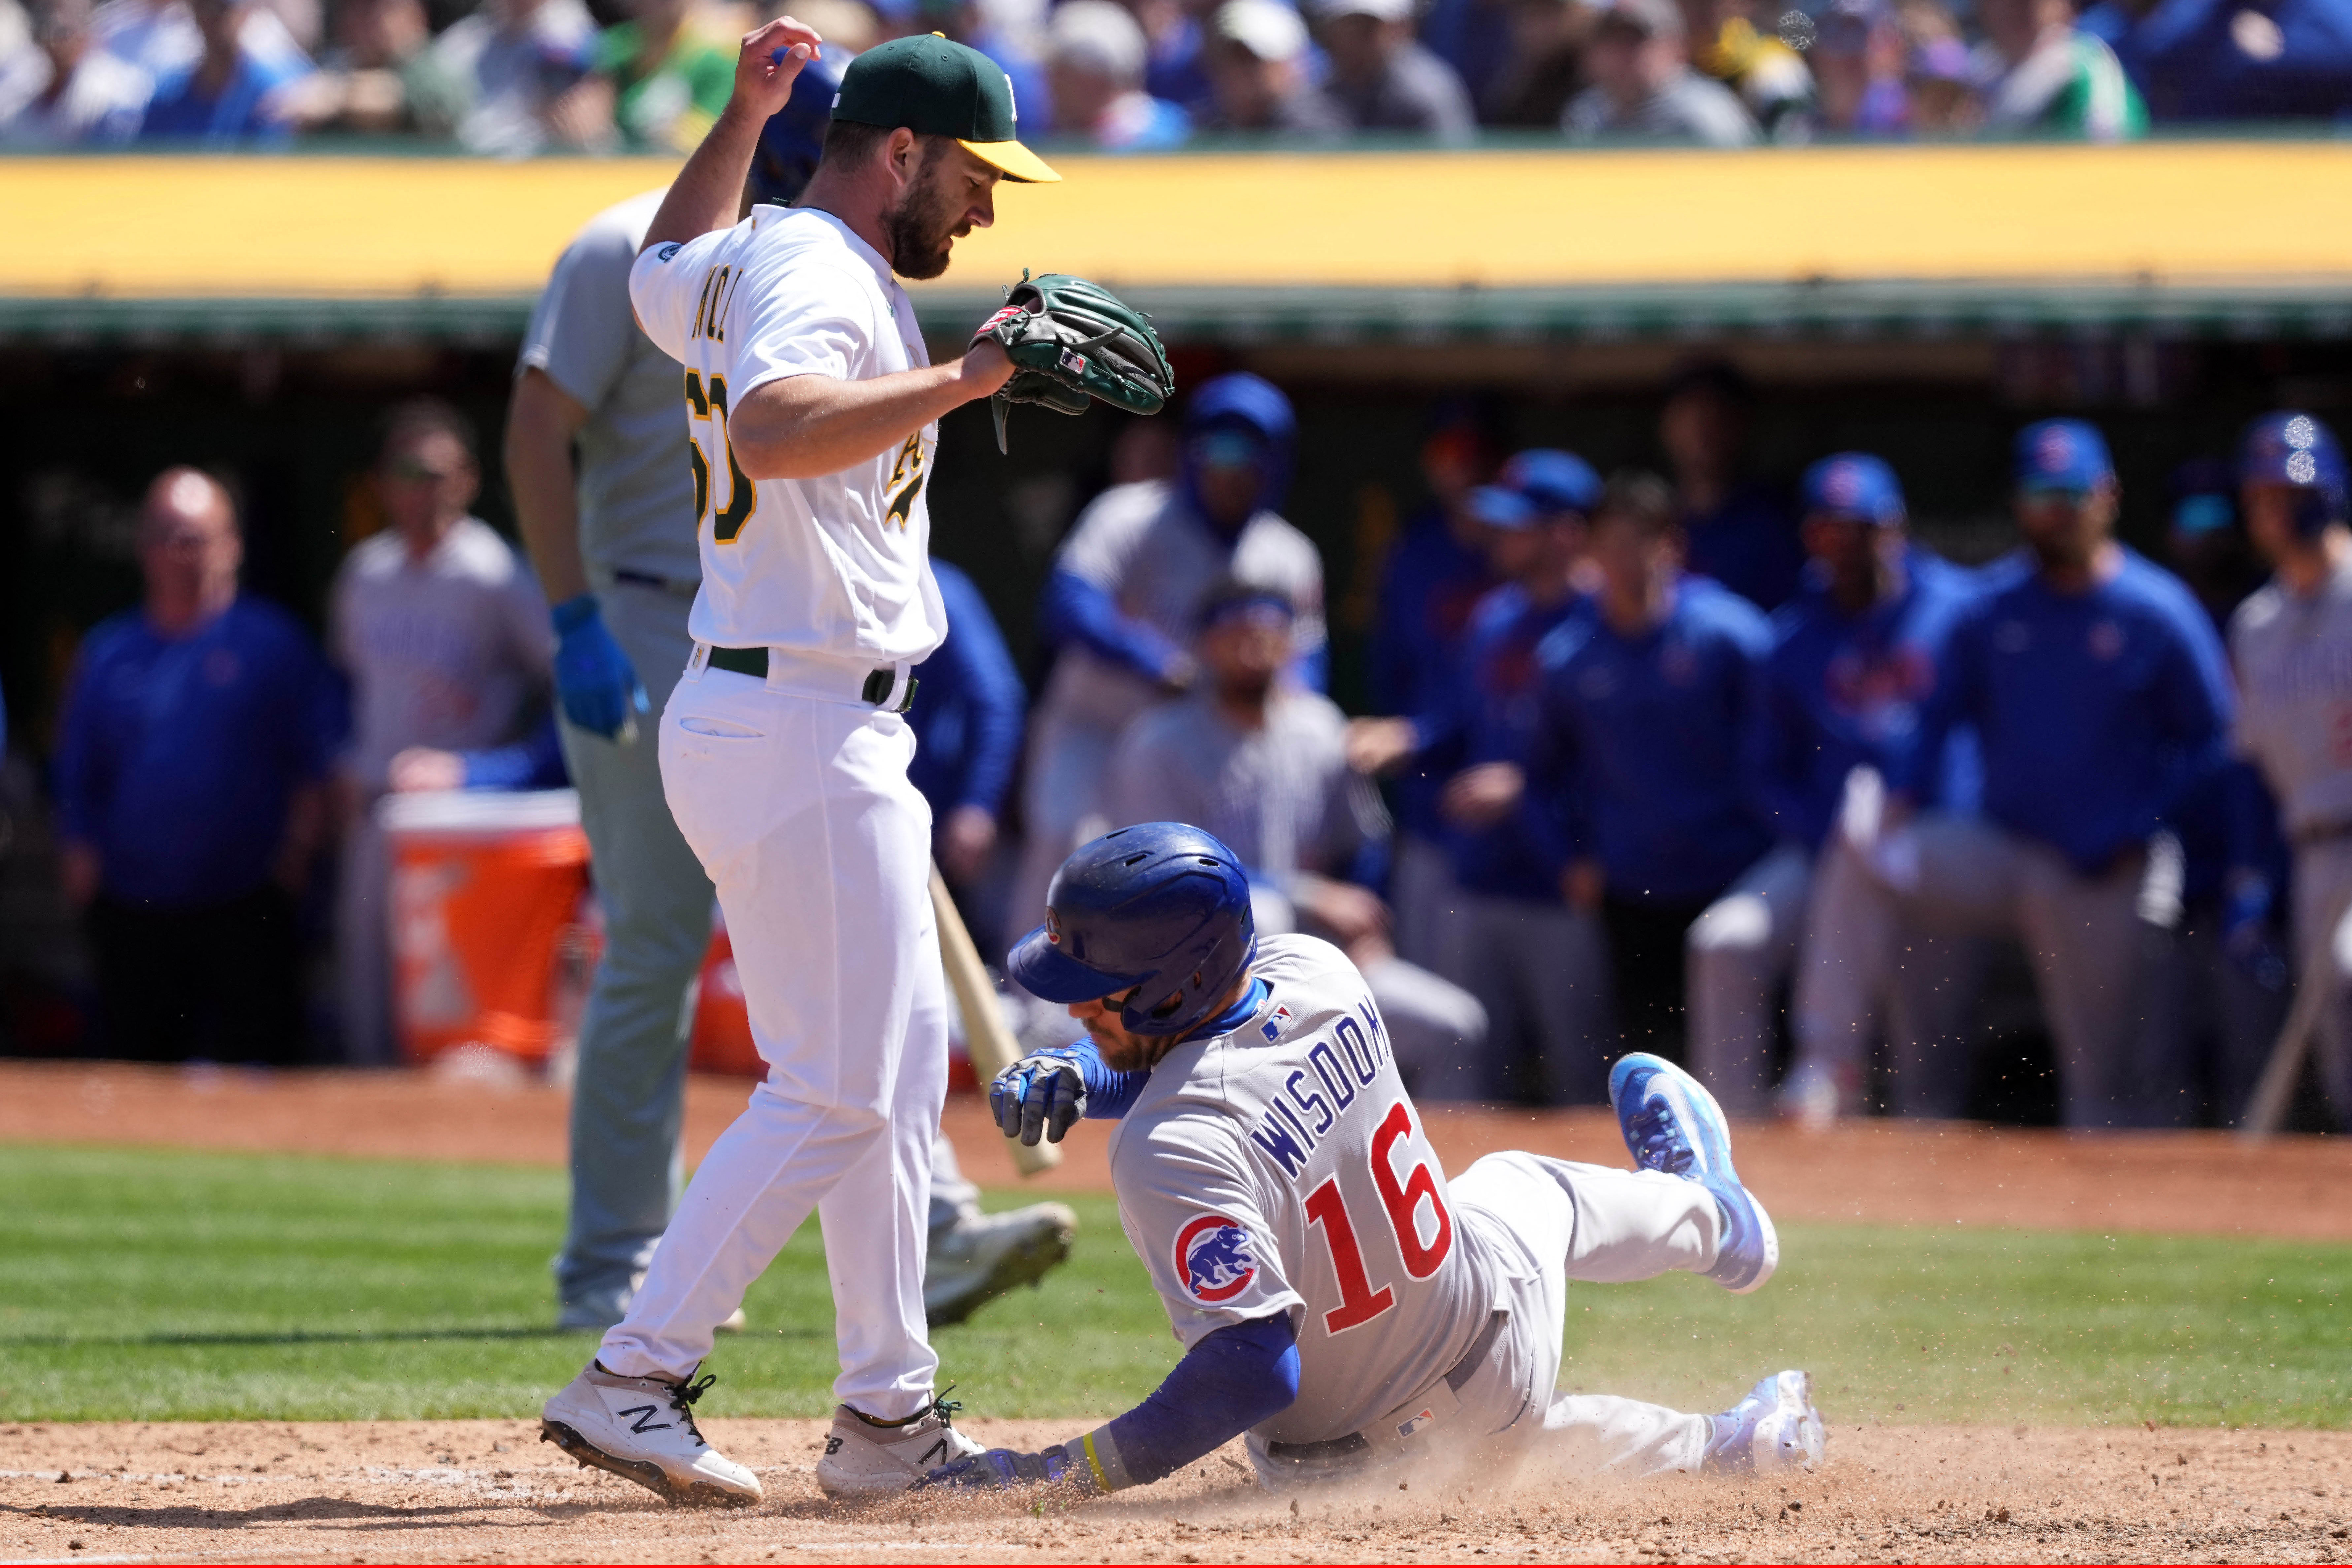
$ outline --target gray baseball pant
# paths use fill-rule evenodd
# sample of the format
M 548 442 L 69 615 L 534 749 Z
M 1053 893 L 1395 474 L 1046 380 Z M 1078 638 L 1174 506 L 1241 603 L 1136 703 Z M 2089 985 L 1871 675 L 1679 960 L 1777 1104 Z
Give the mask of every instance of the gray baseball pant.
M 1465 894 L 1464 987 L 1485 1007 L 1488 1022 L 1486 1064 L 1482 1086 L 1464 1085 L 1465 1097 L 1501 1097 L 1509 1057 L 1530 1034 L 1538 1044 L 1550 1100 L 1562 1103 L 1593 1103 L 1606 1101 L 1606 1065 L 1613 1051 L 1609 957 L 1605 935 L 1596 915 L 1570 908 L 1565 903 Z
M 1772 1010 L 1778 988 L 1795 967 L 1814 889 L 1812 857 L 1798 845 L 1786 843 L 1771 851 L 1746 872 L 1691 925 L 1686 936 L 1685 990 L 1691 1067 L 1729 1115 L 1759 1115 L 1769 1111 L 1774 1041 Z
M 1442 844 L 1402 831 L 1392 839 L 1391 884 L 1394 942 L 1400 956 L 1452 982 L 1463 983 L 1468 925 L 1464 894 L 1454 876 L 1451 855 Z
M 2323 973 L 2336 991 L 2329 1006 L 2321 1013 L 2313 1044 L 2320 1076 L 2341 1126 L 2352 1130 L 2352 838 L 2328 838 L 2299 846 L 2294 855 L 2294 951 L 2299 955 L 2319 956 L 2318 973 Z M 2298 977 L 2315 972 L 2308 956 L 2298 971 Z
M 1818 958 L 1829 981 L 1864 988 L 1861 996 L 1887 996 L 1906 970 L 1930 994 L 1943 987 L 1948 998 L 1974 977 L 1965 961 L 1937 974 L 1921 973 L 1950 959 L 1919 950 L 1911 938 L 1923 932 L 1946 936 L 2014 935 L 2025 948 L 2056 1048 L 2065 1124 L 2082 1129 L 2129 1120 L 2134 1070 L 2146 1024 L 2147 930 L 2138 910 L 2146 855 L 2131 853 L 2100 874 L 2083 875 L 2052 847 L 1980 819 L 1932 813 L 1885 834 L 1867 852 L 1867 883 L 1885 894 L 1887 904 L 1839 930 Z M 1966 1051 L 1929 1040 L 1913 1042 L 1931 1086 L 1906 1093 L 1898 1063 L 1897 1101 L 1940 1098 L 1956 1083 L 1965 1092 Z
M 604 944 L 580 1029 L 571 1119 L 572 1209 L 565 1244 L 556 1264 L 559 1296 L 568 1315 L 617 1321 L 642 1275 L 683 1189 L 682 1126 L 684 1081 L 697 979 L 711 939 L 714 888 L 677 826 L 664 795 L 654 727 L 693 649 L 686 626 L 690 599 L 649 586 L 622 583 L 599 591 L 602 617 L 646 685 L 652 706 L 627 747 L 562 722 L 561 739 L 592 849 L 595 890 L 605 921 Z

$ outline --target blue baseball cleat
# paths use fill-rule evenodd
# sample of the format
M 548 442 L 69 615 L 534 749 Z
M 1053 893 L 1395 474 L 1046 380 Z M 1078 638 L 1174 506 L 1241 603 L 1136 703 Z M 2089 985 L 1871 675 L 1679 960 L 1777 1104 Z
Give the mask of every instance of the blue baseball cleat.
M 1825 1427 L 1811 1403 L 1809 1374 L 1789 1369 L 1765 1377 L 1730 1410 L 1711 1417 L 1715 1427 L 1701 1466 L 1706 1473 L 1764 1473 L 1818 1465 L 1825 1445 Z
M 1700 1182 L 1716 1198 L 1725 1221 L 1717 1262 L 1706 1274 L 1737 1294 L 1753 1291 L 1770 1279 L 1779 1260 L 1777 1235 L 1768 1214 L 1739 1182 L 1732 1165 L 1727 1125 L 1717 1102 L 1697 1081 L 1662 1057 L 1633 1052 L 1620 1059 L 1612 1071 L 1608 1089 L 1627 1145 L 1638 1166 Z

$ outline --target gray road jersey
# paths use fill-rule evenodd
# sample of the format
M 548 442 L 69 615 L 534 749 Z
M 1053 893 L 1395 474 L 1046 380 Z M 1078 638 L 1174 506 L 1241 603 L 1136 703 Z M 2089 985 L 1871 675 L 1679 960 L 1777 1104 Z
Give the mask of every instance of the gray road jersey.
M 1182 506 L 1171 484 L 1150 481 L 1113 487 L 1088 506 L 1060 550 L 1055 565 L 1108 591 L 1126 615 L 1150 624 L 1180 646 L 1189 646 L 1194 634 L 1193 617 L 1202 594 L 1223 574 L 1285 591 L 1297 610 L 1295 641 L 1301 654 L 1321 647 L 1325 641 L 1321 562 L 1315 546 L 1303 533 L 1272 512 L 1259 512 L 1229 544 Z M 1043 704 L 1060 715 L 1117 729 L 1158 695 L 1154 685 L 1073 644 L 1058 655 Z
M 2248 599 L 2231 618 L 2229 641 L 2242 695 L 2237 716 L 2236 743 L 2240 752 L 2256 762 L 2274 794 L 2290 833 L 2352 821 L 2352 564 L 2347 564 L 2310 597 L 2294 595 L 2274 580 Z
M 1108 796 L 1108 814 L 1116 823 L 1174 820 L 1203 828 L 1225 842 L 1254 873 L 1285 887 L 1299 871 L 1345 877 L 1363 843 L 1387 837 L 1387 816 L 1372 786 L 1348 768 L 1345 756 L 1346 720 L 1338 706 L 1318 693 L 1278 692 L 1270 699 L 1265 728 L 1245 731 L 1224 718 L 1205 691 L 1150 711 L 1128 728 L 1113 756 Z
M 1264 937 L 1256 970 L 1271 992 L 1254 1018 L 1230 1035 L 1181 1046 L 1161 1061 L 1113 1135 L 1109 1152 L 1123 1225 L 1162 1298 L 1177 1337 L 1187 1347 L 1221 1326 L 1288 1312 L 1297 1330 L 1301 1392 L 1295 1405 L 1254 1429 L 1269 1441 L 1315 1442 L 1352 1433 L 1429 1387 L 1465 1353 L 1495 1305 L 1494 1271 L 1453 1212 L 1445 1176 L 1396 1072 L 1385 1029 L 1361 977 L 1339 948 L 1311 937 Z
M 530 321 L 517 371 L 538 368 L 592 413 L 579 437 L 580 547 L 592 581 L 601 589 L 621 570 L 690 584 L 699 580 L 693 482 L 688 456 L 682 368 L 638 329 L 629 298 L 629 271 L 663 194 L 656 190 L 615 204 L 588 222 L 561 257 Z

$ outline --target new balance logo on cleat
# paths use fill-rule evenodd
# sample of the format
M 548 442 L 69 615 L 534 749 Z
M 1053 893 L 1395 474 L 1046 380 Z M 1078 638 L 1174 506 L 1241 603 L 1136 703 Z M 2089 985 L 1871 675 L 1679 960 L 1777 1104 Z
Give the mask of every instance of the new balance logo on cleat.
M 618 1410 L 615 1415 L 620 1417 L 635 1417 L 629 1430 L 637 1433 L 643 1433 L 649 1430 L 666 1428 L 672 1424 L 667 1422 L 655 1422 L 651 1418 L 656 1412 L 656 1406 L 648 1405 Z
M 825 1456 L 829 1458 L 837 1454 L 842 1445 L 842 1439 L 838 1435 L 827 1437 L 824 1450 Z
M 950 1445 L 943 1437 L 924 1451 L 917 1461 L 918 1466 L 927 1471 L 935 1464 L 943 1463 L 953 1456 Z

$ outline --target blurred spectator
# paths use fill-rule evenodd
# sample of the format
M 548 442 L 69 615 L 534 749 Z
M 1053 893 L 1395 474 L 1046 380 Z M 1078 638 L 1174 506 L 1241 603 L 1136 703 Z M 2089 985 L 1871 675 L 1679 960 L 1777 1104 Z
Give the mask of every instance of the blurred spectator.
M 2027 549 L 1995 567 L 1955 628 L 1915 748 L 1890 769 L 1887 808 L 1878 829 L 1850 827 L 1884 914 L 1824 936 L 1826 962 L 1845 964 L 1860 983 L 1884 988 L 1872 966 L 1901 958 L 1862 938 L 1899 918 L 1939 932 L 2019 936 L 2032 966 L 2056 1050 L 2063 1118 L 2070 1127 L 2108 1126 L 2136 1119 L 2137 1051 L 2145 1038 L 2149 933 L 2143 918 L 2150 836 L 2176 812 L 2184 792 L 2220 765 L 2231 701 L 2220 643 L 2201 609 L 2175 577 L 2112 539 L 2121 494 L 2102 436 L 2080 421 L 2045 421 L 2019 434 L 2014 507 Z M 1984 777 L 1982 816 L 1909 812 L 1926 796 L 1945 734 L 1965 723 L 1979 737 Z M 1944 1047 L 1929 1103 L 1954 1107 L 1966 1084 L 1966 1045 L 1956 1039 Z
M 205 49 L 205 39 L 188 0 L 105 0 L 91 16 L 91 31 L 104 50 L 140 68 L 159 83 L 176 79 L 196 65 Z M 257 4 L 245 14 L 237 42 L 268 68 L 296 76 L 309 64 L 307 53 L 275 9 Z
M 1584 52 L 1584 68 L 1591 85 L 1569 102 L 1561 120 L 1562 129 L 1575 140 L 1622 137 L 1725 146 L 1747 145 L 1759 140 L 1759 127 L 1738 96 L 1721 84 L 1694 70 L 1689 61 L 1683 17 L 1673 0 L 1611 0 L 1595 22 Z
M 1904 78 L 1909 127 L 1915 137 L 1948 139 L 1974 133 L 1982 124 L 1984 110 L 1975 88 L 1975 68 L 1958 25 L 1939 0 L 1899 0 L 1896 10 L 1906 49 Z
M 2137 138 L 2147 133 L 2147 110 L 2111 48 L 2095 37 L 2076 27 L 2072 0 L 1980 0 L 1978 14 L 1986 37 L 1976 54 L 1979 86 L 1986 101 L 1985 129 L 2005 134 L 2039 133 L 2063 138 L 2102 141 Z
M 0 139 L 12 142 L 61 145 L 124 143 L 137 134 L 152 95 L 153 84 L 145 71 L 97 47 L 92 31 L 92 0 L 44 0 L 35 14 L 33 46 L 0 57 Z
M 1768 138 L 1777 141 L 1802 140 L 1810 131 L 1814 92 L 1811 76 L 1803 58 L 1772 31 L 1773 18 L 1765 16 L 1760 27 L 1753 0 L 1680 0 L 1685 30 L 1692 41 L 1691 58 L 1695 67 L 1734 90 Z
M 1195 648 L 1202 679 L 1190 695 L 1141 715 L 1124 733 L 1113 755 L 1108 792 L 1113 821 L 1182 821 L 1205 828 L 1233 849 L 1249 873 L 1260 932 L 1302 930 L 1342 945 L 1363 974 L 1394 1044 L 1398 1064 L 1416 1094 L 1439 1098 L 1479 1098 L 1486 1018 L 1468 993 L 1397 957 L 1388 938 L 1389 913 L 1372 888 L 1380 881 L 1389 824 L 1375 790 L 1345 759 L 1346 720 L 1330 699 L 1283 679 L 1295 656 L 1291 604 L 1281 591 L 1226 579 L 1204 595 Z
M 237 591 L 242 543 L 231 498 L 214 478 L 182 466 L 161 474 L 147 491 L 139 534 L 145 605 L 101 622 L 86 639 L 69 683 L 56 763 L 65 893 L 89 914 L 106 1053 L 143 1060 L 209 1059 L 289 1063 L 300 1056 L 302 986 L 296 903 L 321 835 L 331 679 L 311 640 L 287 612 Z
M 1887 995 L 1856 993 L 1851 967 L 1826 962 L 1825 930 L 1853 935 L 1879 902 L 1855 891 L 1863 871 L 1838 825 L 1851 798 L 1859 810 L 1916 743 L 1951 630 L 1975 590 L 1970 576 L 1909 541 L 1905 497 L 1892 470 L 1874 455 L 1848 452 L 1817 462 L 1804 476 L 1802 536 L 1811 562 L 1804 589 L 1778 612 L 1747 740 L 1744 769 L 1780 841 L 1691 927 L 1690 998 L 1693 1066 L 1732 1114 L 1760 1114 L 1769 1104 L 1779 988 L 1795 976 L 1790 1011 L 1795 1053 L 1781 1100 L 1794 1119 L 1817 1127 L 1861 1108 L 1872 1045 L 1885 1039 L 1893 1104 L 1904 1113 L 1956 1114 L 1958 1107 L 1921 1098 L 1934 1077 L 1916 1057 L 1926 1042 L 1949 1037 L 1934 1008 L 1949 995 L 1932 987 Z M 1937 808 L 1969 810 L 1979 792 L 1971 736 L 1948 739 L 1940 766 L 1924 772 Z M 1884 925 L 1864 935 L 1918 951 L 1939 937 Z M 1940 965 L 1923 957 L 1903 972 L 1924 977 Z
M 1478 100 L 1483 122 L 1500 127 L 1558 130 L 1568 105 L 1583 81 L 1583 49 L 1593 20 L 1593 11 L 1580 0 L 1516 0 L 1510 10 L 1512 35 L 1510 54 L 1501 70 L 1488 82 Z
M 611 135 L 610 88 L 589 80 L 595 43 L 595 27 L 581 0 L 485 0 L 481 7 L 452 25 L 431 46 L 434 64 L 459 85 L 466 108 L 457 124 L 457 135 L 470 151 L 503 156 L 525 156 L 550 145 L 593 146 Z
M 872 8 L 860 0 L 763 0 L 758 14 L 764 22 L 788 12 L 817 30 L 826 44 L 825 58 L 833 59 L 835 47 L 854 57 L 884 39 L 879 21 Z
M 1330 68 L 1322 92 L 1345 121 L 1354 131 L 1412 132 L 1450 141 L 1468 140 L 1475 132 L 1475 117 L 1468 96 L 1455 72 L 1413 37 L 1412 0 L 1314 0 L 1314 13 Z
M 2272 0 L 2256 6 L 2239 0 L 2177 0 L 2126 7 L 2112 3 L 2085 11 L 2080 26 L 2094 30 L 2094 11 L 2105 13 L 2098 34 L 2112 47 L 2158 122 L 2234 120 L 2343 120 L 2352 106 L 2352 0 Z
M 1688 570 L 1710 577 L 1767 612 L 1776 609 L 1796 592 L 1803 571 L 1805 553 L 1780 491 L 1742 473 L 1755 397 L 1752 383 L 1735 367 L 1721 361 L 1699 361 L 1679 367 L 1668 385 L 1657 428 L 1660 444 L 1668 456 L 1681 505 Z
M 525 738 L 502 746 L 450 750 L 426 746 L 411 747 L 394 755 L 387 768 L 386 789 L 398 793 L 463 789 L 500 790 L 562 789 L 570 783 L 552 711 Z
M 1537 650 L 1563 622 L 1597 613 L 1584 583 L 1590 517 L 1602 490 L 1598 475 L 1571 453 L 1542 449 L 1517 454 L 1471 503 L 1488 531 L 1496 570 L 1505 580 L 1479 602 L 1468 624 L 1450 700 L 1451 717 L 1420 721 L 1432 738 L 1449 722 L 1460 730 L 1465 766 L 1446 781 L 1439 807 L 1453 836 L 1454 880 L 1467 906 L 1460 978 L 1486 1009 L 1492 1030 L 1487 1062 L 1469 1091 L 1501 1099 L 1591 1103 L 1605 1098 L 1609 990 L 1605 941 L 1593 911 L 1566 906 L 1527 807 L 1527 763 L 1541 712 Z M 1521 1053 L 1532 1045 L 1539 1071 L 1530 1075 Z
M 338 0 L 333 17 L 334 42 L 317 70 L 287 89 L 287 112 L 306 131 L 334 131 L 367 134 L 406 132 L 439 138 L 452 135 L 464 105 L 464 90 L 432 48 L 427 16 L 422 0 Z
M 1590 552 L 1599 576 L 1596 613 L 1569 617 L 1540 646 L 1540 709 L 1529 738 L 1528 831 L 1571 909 L 1599 911 L 1607 932 L 1616 1018 L 1626 1047 L 1683 1055 L 1686 935 L 1691 925 L 1771 842 L 1753 812 L 1740 763 L 1770 631 L 1761 612 L 1711 580 L 1685 572 L 1671 490 L 1653 475 L 1615 476 L 1594 512 Z
M 625 146 L 687 152 L 698 146 L 732 91 L 734 50 L 722 48 L 688 22 L 691 0 L 633 0 L 630 19 L 605 30 L 596 41 L 595 68 L 610 80 L 614 95 L 613 116 Z
M 373 806 L 390 787 L 394 759 L 417 747 L 473 753 L 527 737 L 534 700 L 549 683 L 553 637 L 536 581 L 504 539 L 468 511 L 479 485 L 472 427 L 449 407 L 426 399 L 396 409 L 388 422 L 373 481 L 390 528 L 356 546 L 338 570 L 331 598 L 331 646 L 353 687 L 353 736 L 342 766 L 348 820 L 338 925 L 347 1056 L 358 1062 L 391 1060 L 387 861 Z
M 1004 71 L 1013 88 L 1016 112 L 1024 136 L 1044 136 L 1062 129 L 1058 110 L 1045 72 L 1032 47 L 1043 43 L 1043 26 L 1033 34 L 1018 35 L 999 22 L 997 10 L 976 0 L 876 0 L 882 40 L 934 31 L 984 54 Z
M 2168 559 L 2218 626 L 2225 626 L 2237 607 L 2260 586 L 2266 575 L 2264 561 L 2256 555 L 2239 519 L 2234 470 L 2228 462 L 2208 457 L 2183 463 L 2171 476 L 2172 508 L 2166 539 Z
M 1023 683 L 985 600 L 967 574 L 946 561 L 931 562 L 949 624 L 948 638 L 922 664 L 908 719 L 919 744 L 908 776 L 933 810 L 935 860 L 950 882 L 962 887 L 977 879 L 996 847 L 999 824 L 1020 751 L 1026 702 Z
M 1213 99 L 1202 130 L 1214 132 L 1252 132 L 1328 137 L 1344 133 L 1347 125 L 1334 104 L 1309 84 L 1307 68 L 1311 46 L 1307 28 L 1295 9 L 1278 0 L 1224 0 L 1213 16 L 1205 55 Z
M 1208 37 L 1203 19 L 1215 7 L 1213 0 L 1127 0 L 1127 7 L 1141 26 L 1149 44 L 1143 89 L 1152 96 L 1176 104 L 1196 120 L 1209 110 L 1212 93 L 1211 69 L 1206 50 Z
M 1105 151 L 1154 151 L 1180 145 L 1190 134 L 1190 120 L 1182 110 L 1141 89 L 1148 47 L 1143 31 L 1131 14 L 1114 0 L 1064 0 L 1054 12 L 1047 34 L 1047 60 L 1056 133 L 1084 138 Z
M 1832 135 L 1863 138 L 1885 138 L 1905 135 L 1910 129 L 1910 100 L 1904 83 L 1907 55 L 1900 26 L 1878 0 L 1839 0 L 1820 16 L 1818 39 L 1808 56 L 1816 87 L 1819 128 Z
M 2241 496 L 2248 533 L 2276 575 L 2242 607 L 2230 624 L 2230 644 L 2243 695 L 2235 747 L 2257 764 L 2279 803 L 2294 849 L 2294 947 L 2298 982 L 2326 987 L 2326 1001 L 2317 1019 L 2315 1056 L 2340 1128 L 2352 1128 L 2352 773 L 2343 738 L 2352 728 L 2352 497 L 2344 455 L 2331 430 L 2309 414 L 2282 413 L 2256 422 L 2241 448 Z M 2253 889 L 2242 885 L 2231 893 L 2240 920 L 2251 918 Z
M 1515 15 L 1517 0 L 1432 0 L 1423 9 L 1417 30 L 1420 41 L 1454 72 L 1475 104 L 1483 104 L 1494 85 L 1510 66 L 1516 39 Z
M 1079 517 L 1057 555 L 1040 599 L 1038 629 L 1056 653 L 1051 675 L 1033 715 L 1024 788 L 1024 845 L 1010 924 L 1020 929 L 1042 910 L 1051 877 L 1072 850 L 1110 828 L 1104 775 L 1114 742 L 1134 715 L 1158 696 L 1189 690 L 1198 671 L 1188 645 L 1202 594 L 1223 576 L 1281 590 L 1297 610 L 1296 680 L 1321 690 L 1327 657 L 1321 560 L 1313 542 L 1275 512 L 1289 488 L 1297 421 L 1286 397 L 1261 378 L 1242 371 L 1213 379 L 1193 392 L 1185 413 L 1183 453 L 1177 479 L 1116 486 L 1097 497 Z
M 253 0 L 189 0 L 203 49 L 194 65 L 176 77 L 160 79 L 141 125 L 142 140 L 196 140 L 210 143 L 286 139 L 293 130 L 284 89 L 308 72 L 308 62 L 296 62 L 256 49 L 241 42 Z
M 1463 766 L 1465 738 L 1454 726 L 1444 735 L 1422 735 L 1417 717 L 1450 712 L 1464 637 L 1475 605 L 1496 585 L 1487 553 L 1487 533 L 1470 504 L 1472 494 L 1493 477 L 1498 444 L 1486 412 L 1468 403 L 1444 405 L 1435 428 L 1422 445 L 1419 466 L 1433 501 L 1412 519 L 1384 568 L 1366 676 L 1375 716 L 1350 726 L 1350 763 L 1368 775 L 1391 775 L 1399 823 L 1391 867 L 1397 948 L 1409 960 L 1458 980 L 1465 921 L 1452 864 L 1451 833 L 1438 809 L 1444 782 Z

